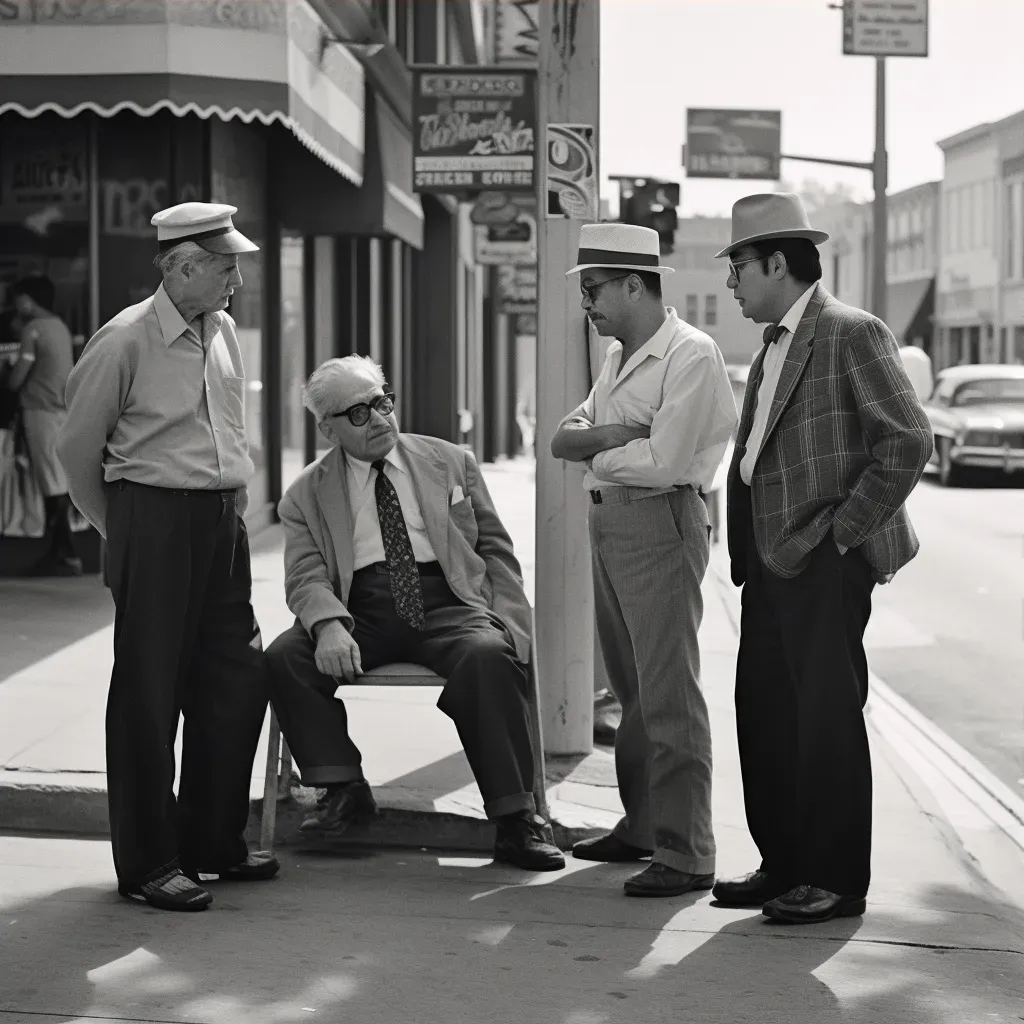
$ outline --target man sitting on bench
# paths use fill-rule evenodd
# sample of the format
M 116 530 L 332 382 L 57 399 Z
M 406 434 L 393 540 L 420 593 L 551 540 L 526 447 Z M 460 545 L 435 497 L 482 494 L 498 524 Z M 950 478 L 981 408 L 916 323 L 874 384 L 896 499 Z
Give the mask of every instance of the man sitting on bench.
M 381 366 L 364 356 L 328 360 L 310 376 L 302 400 L 334 447 L 302 472 L 280 501 L 279 512 L 285 533 L 286 599 L 298 620 L 267 649 L 275 711 L 306 785 L 327 791 L 300 830 L 315 836 L 335 836 L 376 814 L 376 805 L 362 770 L 360 753 L 348 735 L 345 704 L 333 695 L 338 685 L 382 664 L 404 661 L 419 663 L 447 679 L 437 706 L 454 721 L 484 801 L 485 814 L 497 824 L 494 859 L 532 870 L 558 870 L 565 865 L 548 823 L 535 812 L 533 755 L 527 698 L 531 614 L 510 537 L 499 519 L 474 456 L 451 442 L 400 432 Z

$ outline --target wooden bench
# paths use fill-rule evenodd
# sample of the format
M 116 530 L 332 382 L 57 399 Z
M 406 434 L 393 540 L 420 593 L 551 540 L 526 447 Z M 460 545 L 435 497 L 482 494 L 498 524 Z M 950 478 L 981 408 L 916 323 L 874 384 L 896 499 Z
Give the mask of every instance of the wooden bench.
M 277 801 L 288 797 L 290 780 L 293 772 L 292 757 L 281 733 L 276 714 L 271 706 L 260 838 L 260 848 L 270 851 L 274 846 Z M 528 685 L 527 696 L 530 718 L 530 728 L 534 758 L 534 794 L 538 813 L 546 818 L 548 814 L 545 785 L 545 766 L 538 689 L 533 653 L 528 670 Z M 370 670 L 359 677 L 355 685 L 388 686 L 442 686 L 446 680 L 425 667 L 410 663 L 392 663 Z

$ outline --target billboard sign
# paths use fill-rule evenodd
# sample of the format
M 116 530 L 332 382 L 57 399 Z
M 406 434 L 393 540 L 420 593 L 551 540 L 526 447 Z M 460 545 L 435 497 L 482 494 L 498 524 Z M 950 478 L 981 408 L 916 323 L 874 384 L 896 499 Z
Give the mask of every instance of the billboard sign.
M 757 110 L 687 109 L 686 174 L 694 178 L 713 178 L 779 180 L 780 175 L 781 129 L 781 112 Z
M 522 264 L 535 264 L 537 260 L 537 232 L 536 197 L 524 194 L 506 194 L 504 206 L 495 206 L 492 199 L 496 194 L 492 193 L 487 196 L 490 201 L 479 213 L 475 208 L 472 215 L 476 262 L 481 265 Z
M 461 69 L 440 67 L 414 68 L 413 118 L 414 191 L 421 193 L 478 192 L 493 189 L 531 191 L 535 188 L 536 136 L 536 71 L 525 69 Z
M 843 53 L 848 55 L 928 57 L 928 0 L 843 0 Z

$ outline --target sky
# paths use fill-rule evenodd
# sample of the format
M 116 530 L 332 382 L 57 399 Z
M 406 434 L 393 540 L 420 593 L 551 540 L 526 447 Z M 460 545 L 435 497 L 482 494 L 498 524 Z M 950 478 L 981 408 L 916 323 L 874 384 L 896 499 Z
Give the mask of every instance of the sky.
M 686 107 L 773 109 L 782 111 L 782 152 L 863 161 L 872 159 L 874 144 L 874 59 L 842 55 L 842 13 L 828 7 L 828 0 L 601 0 L 600 165 L 603 197 L 617 197 L 617 185 L 606 178 L 611 174 L 650 176 L 682 183 L 681 215 L 729 215 L 733 202 L 744 194 L 774 189 L 774 182 L 687 180 L 681 166 Z M 997 120 L 1024 108 L 1024 0 L 930 0 L 929 57 L 887 59 L 889 193 L 943 176 L 943 158 L 936 142 L 982 122 Z M 871 199 L 871 172 L 783 160 L 782 175 L 788 182 L 811 178 L 827 183 L 847 182 L 860 198 Z

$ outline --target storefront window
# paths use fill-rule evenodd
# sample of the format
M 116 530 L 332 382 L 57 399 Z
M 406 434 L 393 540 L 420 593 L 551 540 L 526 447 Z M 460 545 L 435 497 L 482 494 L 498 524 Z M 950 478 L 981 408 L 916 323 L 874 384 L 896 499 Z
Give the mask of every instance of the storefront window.
M 281 239 L 281 415 L 282 437 L 282 490 L 287 489 L 305 465 L 305 411 L 302 403 L 301 392 L 306 379 L 305 366 L 305 338 L 304 239 L 296 235 L 283 235 Z
M 228 203 L 238 208 L 233 220 L 238 229 L 260 247 L 260 251 L 240 256 L 239 263 L 244 285 L 234 293 L 229 311 L 235 321 L 247 379 L 245 410 L 247 432 L 255 471 L 249 483 L 250 512 L 255 513 L 270 501 L 267 461 L 266 398 L 264 391 L 264 278 L 266 233 L 266 157 L 265 142 L 258 128 L 236 121 L 222 122 L 214 117 L 210 123 L 211 201 Z

